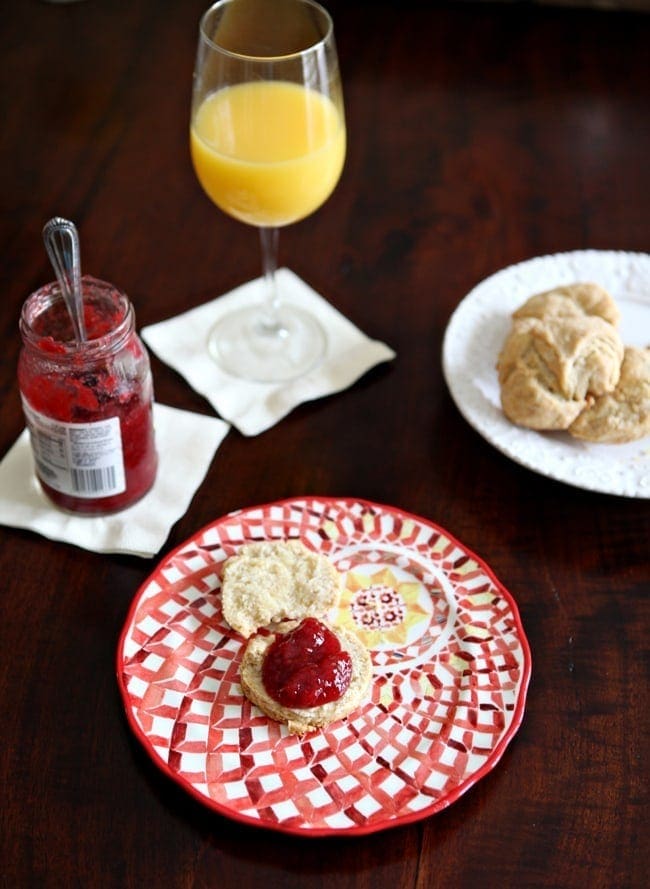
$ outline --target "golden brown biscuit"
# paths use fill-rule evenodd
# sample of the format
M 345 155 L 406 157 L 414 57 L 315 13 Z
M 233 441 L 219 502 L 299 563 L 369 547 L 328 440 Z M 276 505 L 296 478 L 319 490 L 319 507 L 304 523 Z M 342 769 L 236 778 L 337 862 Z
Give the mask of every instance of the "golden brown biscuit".
M 562 317 L 548 317 L 543 319 L 525 318 L 515 320 L 497 361 L 502 408 L 507 417 L 516 424 L 539 430 L 554 430 L 567 429 L 585 406 L 588 395 L 599 395 L 613 390 L 618 381 L 624 348 L 616 330 L 611 324 L 596 316 Z
M 577 283 L 558 287 L 532 296 L 512 314 L 515 319 L 530 317 L 541 319 L 551 316 L 564 317 L 597 316 L 615 326 L 619 323 L 620 313 L 616 302 L 604 288 L 594 283 Z
M 590 442 L 613 443 L 623 443 L 640 439 L 650 434 L 650 350 L 626 346 L 619 381 L 613 392 L 604 394 L 597 398 L 583 410 L 569 428 L 571 435 Z

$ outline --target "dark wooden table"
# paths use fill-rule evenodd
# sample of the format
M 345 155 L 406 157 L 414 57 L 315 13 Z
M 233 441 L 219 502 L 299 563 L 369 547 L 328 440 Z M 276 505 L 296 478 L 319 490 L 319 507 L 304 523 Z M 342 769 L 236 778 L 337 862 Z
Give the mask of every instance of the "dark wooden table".
M 639 13 L 514 4 L 332 2 L 347 103 L 350 153 L 335 196 L 311 218 L 283 232 L 280 258 L 364 330 L 396 348 L 397 361 L 374 369 L 347 391 L 301 407 L 257 438 L 229 432 L 196 496 L 155 560 L 100 555 L 6 526 L 0 530 L 2 701 L 2 886 L 35 887 L 395 887 L 640 887 L 647 884 L 649 501 L 588 492 L 536 474 L 505 458 L 465 423 L 448 393 L 441 370 L 441 342 L 450 313 L 475 284 L 502 267 L 538 255 L 584 248 L 646 251 L 650 245 L 650 132 L 648 128 L 650 17 Z M 128 729 L 115 680 L 114 652 L 131 600 L 158 560 L 209 521 L 236 508 L 301 494 L 354 496 L 398 506 L 441 524 L 485 560 L 516 598 L 533 652 L 533 673 L 523 725 L 497 767 L 446 811 L 412 825 L 361 837 L 309 839 L 249 828 L 207 810 L 159 772 Z M 5 5 L 0 41 L 2 84 L 2 249 L 0 453 L 4 454 L 23 428 L 16 378 L 19 310 L 25 295 L 52 277 L 39 235 L 46 218 L 61 214 L 77 221 L 85 270 L 123 286 L 136 306 L 139 327 L 174 315 L 259 274 L 254 233 L 214 210 L 194 179 L 187 150 L 188 102 L 201 0 L 139 0 L 131 4 L 100 0 L 62 6 L 26 0 Z M 211 415 L 213 410 L 178 375 L 154 358 L 155 393 L 162 403 Z

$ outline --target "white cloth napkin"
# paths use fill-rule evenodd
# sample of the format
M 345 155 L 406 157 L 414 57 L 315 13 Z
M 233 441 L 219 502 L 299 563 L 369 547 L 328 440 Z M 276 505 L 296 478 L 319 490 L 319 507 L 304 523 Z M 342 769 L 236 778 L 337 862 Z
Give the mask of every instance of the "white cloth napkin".
M 327 333 L 328 349 L 324 359 L 318 367 L 294 381 L 271 384 L 245 381 L 234 377 L 219 368 L 207 350 L 207 336 L 218 319 L 231 310 L 260 303 L 263 299 L 263 279 L 259 278 L 246 283 L 224 295 L 175 317 L 141 329 L 142 337 L 159 358 L 180 373 L 196 391 L 205 397 L 220 415 L 246 436 L 255 435 L 271 427 L 301 403 L 341 391 L 349 386 L 374 365 L 395 358 L 395 352 L 383 343 L 370 339 L 289 269 L 284 268 L 277 271 L 277 284 L 286 304 L 294 303 L 313 312 Z
M 151 490 L 136 504 L 118 513 L 102 517 L 76 516 L 57 509 L 44 495 L 35 477 L 28 430 L 24 430 L 0 464 L 0 524 L 32 530 L 50 539 L 67 542 L 88 550 L 105 553 L 123 553 L 149 558 L 159 551 L 166 539 L 173 524 L 183 515 L 209 467 L 211 460 L 230 427 L 222 420 L 176 409 L 156 403 L 154 407 L 154 424 L 159 462 L 156 480 Z

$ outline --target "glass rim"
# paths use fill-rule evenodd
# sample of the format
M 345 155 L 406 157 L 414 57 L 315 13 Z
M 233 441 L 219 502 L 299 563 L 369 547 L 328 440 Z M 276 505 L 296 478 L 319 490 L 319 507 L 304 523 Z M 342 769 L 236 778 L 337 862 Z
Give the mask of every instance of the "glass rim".
M 305 7 L 309 7 L 319 12 L 323 17 L 327 26 L 326 30 L 322 37 L 304 49 L 284 54 L 274 55 L 257 55 L 241 53 L 226 49 L 207 35 L 205 26 L 208 18 L 216 9 L 227 6 L 236 0 L 216 0 L 202 15 L 199 22 L 199 28 L 200 38 L 211 48 L 233 59 L 257 62 L 264 62 L 281 61 L 299 58 L 307 53 L 311 53 L 331 39 L 333 32 L 333 21 L 329 12 L 319 3 L 314 0 L 295 0 L 295 2 Z

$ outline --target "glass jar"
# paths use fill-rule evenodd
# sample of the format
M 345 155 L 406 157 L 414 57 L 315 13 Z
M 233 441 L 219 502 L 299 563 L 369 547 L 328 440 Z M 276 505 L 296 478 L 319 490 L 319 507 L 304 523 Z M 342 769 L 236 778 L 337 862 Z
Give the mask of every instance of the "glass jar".
M 31 294 L 22 306 L 20 330 L 23 343 L 18 364 L 18 380 L 25 417 L 29 430 L 37 477 L 48 499 L 65 511 L 96 516 L 116 512 L 135 503 L 149 491 L 156 477 L 157 463 L 153 425 L 153 385 L 148 355 L 135 330 L 135 313 L 127 296 L 108 283 L 84 275 L 82 283 L 87 341 L 78 345 L 58 282 L 49 284 Z

